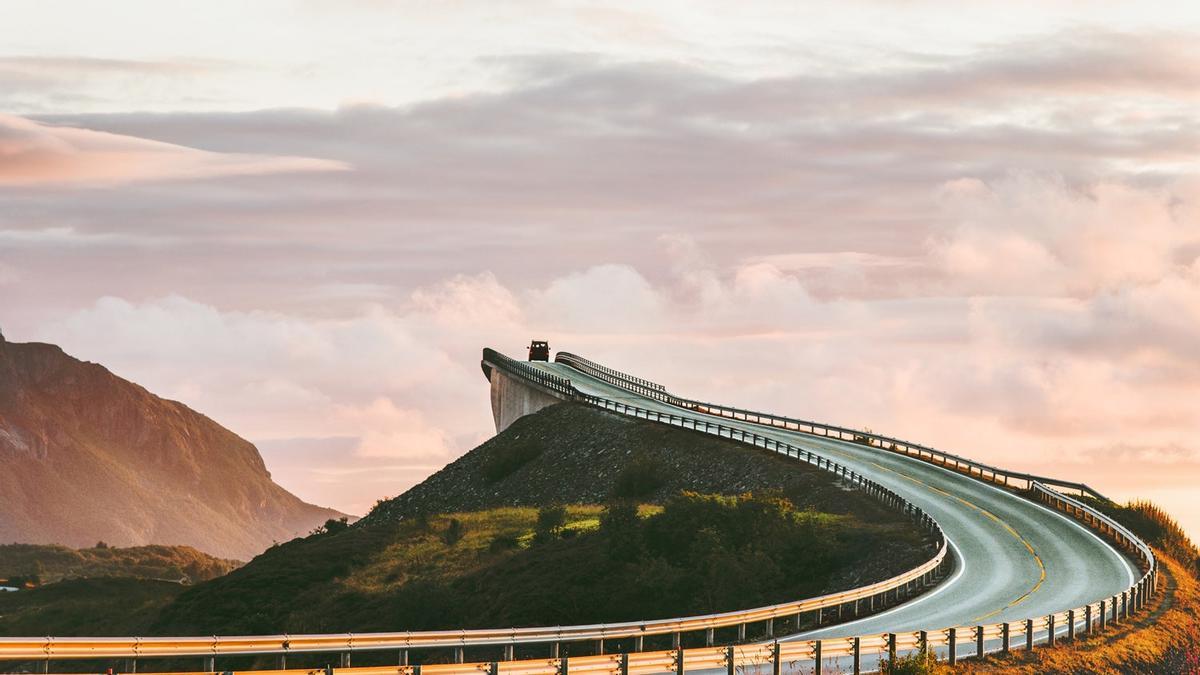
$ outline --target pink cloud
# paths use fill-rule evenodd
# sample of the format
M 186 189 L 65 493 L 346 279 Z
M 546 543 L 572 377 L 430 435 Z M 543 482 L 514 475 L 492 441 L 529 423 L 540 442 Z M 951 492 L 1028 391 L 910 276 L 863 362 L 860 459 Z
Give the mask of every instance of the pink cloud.
M 346 170 L 350 167 L 342 162 L 312 158 L 211 152 L 169 143 L 75 127 L 50 125 L 11 115 L 0 115 L 0 186 L 75 185 L 103 186 L 142 181 L 182 180 L 279 173 Z

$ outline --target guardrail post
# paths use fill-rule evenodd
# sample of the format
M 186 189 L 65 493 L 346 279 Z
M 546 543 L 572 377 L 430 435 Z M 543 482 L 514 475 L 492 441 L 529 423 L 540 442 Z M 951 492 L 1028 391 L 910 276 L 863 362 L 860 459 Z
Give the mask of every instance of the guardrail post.
M 569 658 L 559 658 L 558 669 L 557 675 L 569 675 Z
M 1085 606 L 1085 620 L 1084 633 L 1087 635 L 1091 635 L 1093 626 L 1092 605 L 1089 604 Z
M 504 646 L 501 660 L 506 661 L 510 661 L 514 660 L 514 644 L 508 644 Z
M 1099 627 L 1102 632 L 1107 626 L 1107 605 L 1105 600 L 1101 600 L 1099 604 Z
M 705 629 L 705 646 L 709 647 L 713 646 L 714 642 L 714 629 L 710 627 L 710 628 Z
M 400 649 L 398 657 L 398 665 L 403 666 L 409 665 L 409 649 Z
M 1068 642 L 1074 642 L 1076 638 L 1075 613 L 1073 609 L 1067 611 L 1068 629 Z
M 215 656 L 206 656 L 203 660 L 203 671 L 210 673 L 215 672 Z M 44 669 L 42 672 L 44 673 L 48 671 Z
M 736 675 L 735 647 L 733 645 L 726 647 L 725 654 L 726 675 Z
M 948 631 L 948 663 L 952 666 L 956 664 L 957 656 L 956 629 L 951 627 Z
M 454 648 L 453 653 L 453 662 L 456 664 L 460 664 L 464 663 L 464 649 L 460 646 Z
M 852 657 L 853 675 L 861 675 L 861 637 L 854 637 L 852 647 Z
M 279 664 L 279 670 L 287 670 L 287 657 L 286 653 L 281 653 L 278 660 Z
M 765 622 L 766 637 L 770 639 L 774 637 L 774 618 L 768 618 Z
M 1115 624 L 1119 624 L 1118 609 L 1118 597 L 1114 595 L 1111 600 L 1111 618 L 1110 623 Z
M 644 635 L 637 635 L 634 639 L 634 652 L 640 652 L 644 650 Z
M 1129 597 L 1127 592 L 1122 592 L 1121 597 L 1121 610 L 1122 618 L 1127 620 L 1129 616 Z
M 887 633 L 887 646 L 889 663 L 895 663 L 896 659 L 896 633 Z
M 1006 656 L 1010 653 L 1010 622 L 1004 622 L 1001 626 L 1001 636 L 1002 640 L 1001 645 L 1001 653 Z
M 676 658 L 676 675 L 685 675 L 685 659 L 684 650 L 681 648 L 676 648 L 675 652 Z
M 681 643 L 681 632 L 674 632 L 672 635 L 672 649 L 680 649 Z
M 746 641 L 747 628 L 745 623 L 740 623 L 742 624 L 738 624 L 737 631 L 737 642 L 742 643 Z
M 551 658 L 556 659 L 560 658 L 560 651 L 561 653 L 560 643 L 556 642 L 551 643 Z
M 822 641 L 819 639 L 814 641 L 814 675 L 821 675 L 822 671 Z
M 604 641 L 602 637 L 596 641 L 596 655 L 602 655 L 605 653 L 604 648 Z
M 782 675 L 782 665 L 780 653 L 780 643 L 777 641 L 772 644 L 772 675 Z M 684 675 L 683 671 L 681 670 L 678 675 Z
M 1025 623 L 1026 639 L 1026 648 L 1027 652 L 1032 652 L 1034 644 L 1034 623 L 1033 619 L 1026 619 Z
M 622 653 L 620 657 L 620 675 L 629 675 L 629 653 Z
M 498 662 L 494 661 L 489 663 L 488 670 L 488 675 L 499 675 L 499 666 Z
M 349 668 L 350 666 L 351 657 L 350 652 L 339 652 L 339 668 Z
M 976 657 L 981 660 L 984 656 L 984 627 L 981 625 L 975 627 L 976 649 Z
M 1055 618 L 1053 614 L 1047 616 L 1048 645 L 1052 647 L 1055 645 Z

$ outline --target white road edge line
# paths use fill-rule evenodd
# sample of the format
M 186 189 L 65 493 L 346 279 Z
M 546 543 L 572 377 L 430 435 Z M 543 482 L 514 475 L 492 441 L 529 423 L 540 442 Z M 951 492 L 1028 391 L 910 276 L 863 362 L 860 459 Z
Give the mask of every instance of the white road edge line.
M 903 609 L 907 609 L 937 595 L 957 582 L 966 570 L 966 562 L 959 549 L 952 539 L 946 537 L 947 541 L 956 554 L 957 568 L 956 573 L 949 579 L 937 585 L 935 589 L 916 598 L 880 613 L 821 629 L 797 634 L 780 639 L 781 642 L 814 639 L 813 635 L 881 618 Z

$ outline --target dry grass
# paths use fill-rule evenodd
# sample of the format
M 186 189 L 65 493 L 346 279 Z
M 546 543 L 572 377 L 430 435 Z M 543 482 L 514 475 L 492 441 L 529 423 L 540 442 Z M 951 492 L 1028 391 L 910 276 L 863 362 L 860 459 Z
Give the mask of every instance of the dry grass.
M 1031 655 L 1020 650 L 1007 657 L 991 657 L 979 662 L 962 662 L 952 673 L 1020 673 L 1024 674 L 1069 673 L 1125 674 L 1130 673 L 1173 673 L 1200 674 L 1200 664 L 1196 660 L 1200 643 L 1200 589 L 1195 579 L 1174 560 L 1157 551 L 1163 566 L 1160 576 L 1160 592 L 1152 600 L 1151 605 L 1131 622 L 1097 635 L 1077 640 L 1074 645 L 1061 645 L 1055 648 L 1036 648 Z

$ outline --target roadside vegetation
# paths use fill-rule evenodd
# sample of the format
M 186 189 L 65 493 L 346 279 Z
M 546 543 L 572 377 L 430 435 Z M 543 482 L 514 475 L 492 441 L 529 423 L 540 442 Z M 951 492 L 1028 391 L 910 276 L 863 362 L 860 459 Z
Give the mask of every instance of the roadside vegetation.
M 551 505 L 539 509 L 518 507 L 410 518 L 395 526 L 354 527 L 334 533 L 315 534 L 271 549 L 243 569 L 185 592 L 164 609 L 152 630 L 159 633 L 350 632 L 608 622 L 731 610 L 815 595 L 857 583 L 838 576 L 839 569 L 864 568 L 884 550 L 894 553 L 884 567 L 876 566 L 880 579 L 928 557 L 922 541 L 902 525 L 865 523 L 853 517 L 800 509 L 780 493 L 731 497 L 685 493 L 661 506 L 619 500 L 606 505 Z

